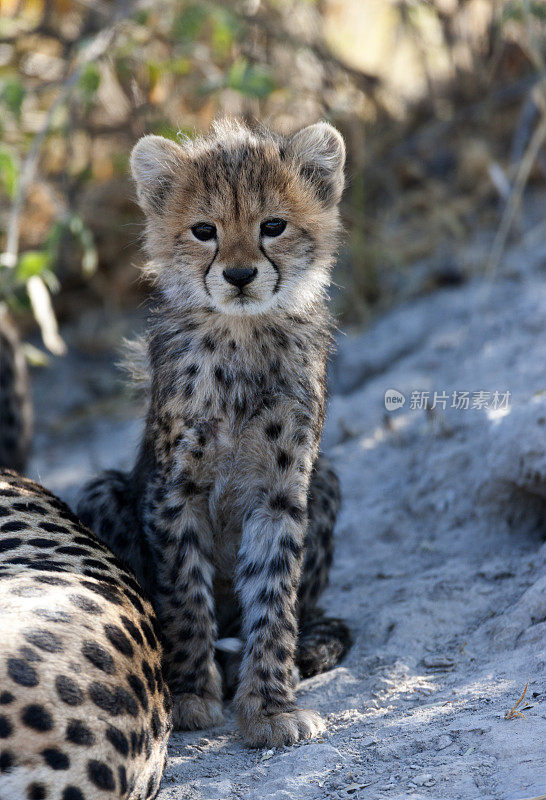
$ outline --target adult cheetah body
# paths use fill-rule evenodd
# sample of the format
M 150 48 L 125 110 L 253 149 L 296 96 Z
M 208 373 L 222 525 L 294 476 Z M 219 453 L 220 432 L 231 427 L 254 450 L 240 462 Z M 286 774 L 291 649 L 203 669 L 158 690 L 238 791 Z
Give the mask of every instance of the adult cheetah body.
M 161 674 L 161 654 L 157 622 L 149 600 L 144 596 L 133 575 L 53 494 L 8 469 L 0 472 L 0 796 L 1 800 L 149 800 L 157 794 L 166 755 L 166 746 L 171 727 L 171 700 Z
M 153 597 L 165 636 L 166 674 L 173 695 L 175 724 L 181 727 L 203 727 L 221 720 L 221 681 L 213 650 L 217 636 L 241 635 L 244 643 L 236 700 L 242 733 L 250 744 L 284 744 L 317 734 L 324 725 L 316 713 L 296 708 L 293 680 L 294 655 L 311 672 L 333 665 L 345 651 L 350 637 L 341 622 L 335 621 L 334 649 L 326 620 L 313 624 L 315 602 L 326 584 L 332 557 L 332 530 L 340 500 L 337 479 L 318 451 L 324 415 L 326 358 L 331 345 L 331 325 L 323 298 L 339 224 L 337 206 L 343 183 L 344 146 L 338 132 L 324 124 L 309 127 L 289 141 L 239 124 L 221 123 L 210 138 L 181 147 L 158 137 L 145 137 L 133 151 L 132 164 L 141 203 L 147 215 L 147 244 L 157 285 L 157 305 L 146 337 L 152 385 L 145 436 L 132 474 L 110 473 L 87 485 L 78 510 L 86 522 L 134 567 L 138 577 Z M 213 228 L 215 239 L 201 240 L 203 223 L 206 237 Z M 249 286 L 232 285 L 242 274 Z M 276 225 L 283 235 L 263 233 Z

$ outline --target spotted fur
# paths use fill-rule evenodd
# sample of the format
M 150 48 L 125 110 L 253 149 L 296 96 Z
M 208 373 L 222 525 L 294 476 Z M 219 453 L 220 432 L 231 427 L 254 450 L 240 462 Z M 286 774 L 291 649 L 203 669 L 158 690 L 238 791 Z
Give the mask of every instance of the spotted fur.
M 0 796 L 5 800 L 148 800 L 157 796 L 171 724 L 171 699 L 162 677 L 158 623 L 151 607 L 131 572 L 81 523 L 60 500 L 38 485 L 8 470 L 0 472 Z
M 332 531 L 339 503 L 338 479 L 318 453 L 325 408 L 325 363 L 332 339 L 324 295 L 339 225 L 337 207 L 343 184 L 344 145 L 339 133 L 325 123 L 309 127 L 289 139 L 224 121 L 205 139 L 179 145 L 157 137 L 144 137 L 133 150 L 132 165 L 140 201 L 147 215 L 147 245 L 157 286 L 157 301 L 148 332 L 151 396 L 145 434 L 134 471 L 103 476 L 86 487 L 79 510 L 85 521 L 136 569 L 137 575 L 153 596 L 165 638 L 167 676 L 174 699 L 175 725 L 190 728 L 214 724 L 221 719 L 222 691 L 213 645 L 218 636 L 240 634 L 244 642 L 236 699 L 241 731 L 251 745 L 279 745 L 317 734 L 324 726 L 317 713 L 296 708 L 293 675 L 296 650 L 308 673 L 332 666 L 348 647 L 348 633 L 338 620 L 331 623 L 335 645 L 327 655 L 323 645 L 329 622 L 322 620 L 320 655 L 313 659 L 312 617 L 318 596 L 326 584 L 333 551 Z M 244 286 L 234 286 L 232 276 L 252 275 Z M 275 221 L 279 234 L 268 236 L 267 220 Z M 305 620 L 297 651 L 299 620 Z

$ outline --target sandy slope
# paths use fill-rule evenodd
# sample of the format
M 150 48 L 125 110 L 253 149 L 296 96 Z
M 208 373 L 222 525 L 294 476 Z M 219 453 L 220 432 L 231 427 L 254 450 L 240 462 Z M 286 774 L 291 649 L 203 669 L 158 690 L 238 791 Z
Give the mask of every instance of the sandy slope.
M 488 798 L 510 800 L 546 795 L 546 421 L 546 247 L 533 235 L 509 253 L 500 272 L 490 284 L 477 281 L 416 300 L 388 314 L 364 335 L 342 337 L 332 372 L 332 396 L 323 444 L 336 461 L 343 485 L 344 507 L 337 529 L 337 557 L 324 608 L 349 620 L 356 642 L 343 667 L 301 684 L 300 704 L 318 709 L 328 718 L 328 732 L 322 739 L 275 751 L 250 751 L 236 735 L 232 711 L 228 707 L 224 726 L 213 731 L 174 735 L 160 800 L 243 798 L 247 800 L 318 800 L 323 797 L 383 800 Z M 81 478 L 98 467 L 130 462 L 139 427 L 129 412 L 122 419 L 98 414 L 85 434 L 53 433 L 52 419 L 38 434 L 33 473 L 70 501 Z M 409 398 L 413 390 L 512 392 L 510 413 L 473 409 L 411 410 Z M 386 412 L 383 395 L 390 388 L 404 393 L 408 399 L 402 410 Z M 529 679 L 524 718 L 505 719 Z M 51 376 L 37 379 L 37 391 L 52 396 Z

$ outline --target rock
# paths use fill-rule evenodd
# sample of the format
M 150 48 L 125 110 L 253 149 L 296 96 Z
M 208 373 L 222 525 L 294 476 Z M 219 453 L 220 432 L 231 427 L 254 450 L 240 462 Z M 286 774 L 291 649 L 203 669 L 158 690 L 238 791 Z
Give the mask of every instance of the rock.
M 453 742 L 453 740 L 447 735 L 443 735 L 438 738 L 437 743 L 437 748 L 438 750 L 442 750 L 450 746 Z
M 412 783 L 418 786 L 423 786 L 430 787 L 434 785 L 436 781 L 433 775 L 426 773 L 415 775 L 412 779 Z
M 454 668 L 455 664 L 454 660 L 449 657 L 440 655 L 431 655 L 423 657 L 423 662 L 425 666 L 430 669 L 443 670 L 450 670 Z

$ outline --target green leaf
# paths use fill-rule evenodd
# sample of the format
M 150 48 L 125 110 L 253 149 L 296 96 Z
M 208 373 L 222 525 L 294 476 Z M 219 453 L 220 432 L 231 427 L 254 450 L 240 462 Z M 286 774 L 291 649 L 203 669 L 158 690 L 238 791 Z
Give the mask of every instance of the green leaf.
M 506 4 L 502 11 L 502 15 L 501 19 L 503 23 L 510 21 L 522 22 L 528 14 L 541 21 L 546 21 L 546 4 L 541 0 L 535 0 L 535 2 L 530 2 L 527 7 L 519 0 L 514 0 Z
M 101 79 L 99 70 L 95 64 L 89 63 L 85 67 L 79 80 L 79 86 L 87 100 L 91 100 L 99 87 Z
M 23 85 L 19 79 L 14 77 L 15 78 L 9 78 L 4 81 L 0 89 L 0 98 L 12 113 L 18 117 L 20 116 L 22 104 L 26 94 L 26 91 Z
M 137 24 L 145 26 L 148 22 L 149 16 L 150 15 L 148 11 L 144 10 L 139 10 L 141 11 L 137 11 L 137 13 L 135 17 L 135 22 L 136 20 Z
M 180 57 L 173 59 L 168 62 L 167 69 L 171 74 L 181 75 L 185 75 L 190 73 L 192 69 L 192 64 L 189 58 Z
M 177 141 L 177 129 L 168 122 L 164 120 L 160 120 L 151 126 L 152 132 L 157 135 L 162 136 L 173 141 Z
M 536 0 L 536 2 L 530 2 L 530 14 L 536 18 L 541 21 L 546 21 L 546 6 L 542 0 Z
M 46 352 L 41 350 L 28 342 L 24 342 L 21 346 L 26 359 L 30 366 L 35 367 L 46 367 L 50 365 L 50 359 Z
M 199 36 L 207 19 L 207 12 L 204 8 L 197 4 L 190 4 L 175 17 L 172 29 L 172 34 L 175 40 L 188 43 L 196 40 Z
M 24 283 L 31 277 L 35 275 L 41 275 L 49 268 L 51 261 L 51 254 L 47 251 L 28 251 L 21 254 L 18 261 L 16 269 L 16 275 L 18 280 Z
M 244 95 L 259 98 L 265 98 L 275 89 L 275 83 L 268 69 L 261 65 L 251 65 L 247 63 L 245 59 L 238 59 L 232 66 L 229 72 L 227 80 L 227 87 L 234 89 Z
M 13 199 L 16 189 L 18 177 L 18 164 L 12 153 L 8 150 L 2 147 L 0 150 L 0 184 L 10 199 Z
M 212 45 L 217 55 L 222 56 L 227 55 L 235 40 L 240 40 L 242 36 L 242 27 L 236 18 L 232 15 L 228 9 L 217 8 L 211 15 L 212 27 Z

